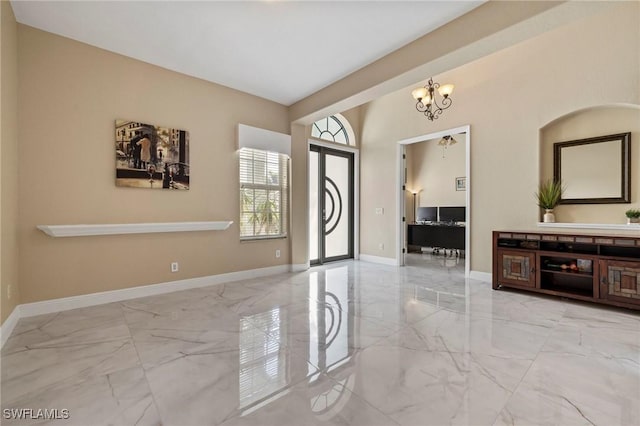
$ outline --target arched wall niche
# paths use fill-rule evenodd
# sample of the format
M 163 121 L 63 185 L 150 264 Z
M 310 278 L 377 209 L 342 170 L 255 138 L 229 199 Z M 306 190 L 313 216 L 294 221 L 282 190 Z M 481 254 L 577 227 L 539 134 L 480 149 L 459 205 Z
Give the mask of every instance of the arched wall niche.
M 553 178 L 553 147 L 554 143 L 627 132 L 631 132 L 631 203 L 611 204 L 565 204 L 557 206 L 555 210 L 557 222 L 580 223 L 619 224 L 626 222 L 625 211 L 631 208 L 640 208 L 640 105 L 630 104 L 617 104 L 591 107 L 571 112 L 553 120 L 540 129 L 540 182 Z

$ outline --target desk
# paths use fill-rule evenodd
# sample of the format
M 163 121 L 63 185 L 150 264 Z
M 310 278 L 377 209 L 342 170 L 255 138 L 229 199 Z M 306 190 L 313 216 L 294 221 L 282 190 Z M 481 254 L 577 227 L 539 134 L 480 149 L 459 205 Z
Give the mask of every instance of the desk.
M 465 250 L 465 226 L 451 225 L 434 223 L 434 224 L 408 224 L 407 244 L 424 247 L 429 247 L 461 250 Z

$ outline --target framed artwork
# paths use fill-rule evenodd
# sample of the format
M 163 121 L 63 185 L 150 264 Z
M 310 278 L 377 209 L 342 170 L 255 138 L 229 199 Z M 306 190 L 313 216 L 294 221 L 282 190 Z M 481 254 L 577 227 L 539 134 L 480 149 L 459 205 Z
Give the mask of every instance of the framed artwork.
M 115 186 L 152 189 L 188 190 L 190 182 L 189 151 L 189 136 L 188 131 L 127 120 L 115 120 L 116 185 Z
M 455 187 L 456 191 L 466 191 L 466 177 L 456 177 L 455 180 Z

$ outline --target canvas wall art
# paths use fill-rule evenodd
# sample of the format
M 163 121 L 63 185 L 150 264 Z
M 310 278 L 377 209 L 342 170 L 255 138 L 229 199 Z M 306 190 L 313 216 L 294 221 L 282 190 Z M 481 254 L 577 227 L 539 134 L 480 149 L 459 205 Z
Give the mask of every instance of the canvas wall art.
M 153 189 L 188 190 L 190 181 L 189 152 L 189 136 L 187 131 L 127 120 L 115 120 L 116 186 Z

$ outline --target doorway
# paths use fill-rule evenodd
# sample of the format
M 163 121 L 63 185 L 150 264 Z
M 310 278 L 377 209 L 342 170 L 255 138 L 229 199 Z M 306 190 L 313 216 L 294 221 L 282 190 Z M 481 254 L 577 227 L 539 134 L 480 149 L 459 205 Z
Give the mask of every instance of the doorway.
M 309 242 L 310 264 L 318 264 L 345 259 L 354 258 L 354 153 L 338 150 L 315 144 L 311 144 L 309 148 L 309 213 L 310 235 Z
M 405 257 L 408 251 L 407 242 L 410 238 L 408 230 L 410 221 L 415 225 L 431 224 L 429 235 L 446 232 L 448 240 L 453 238 L 452 245 L 445 244 L 449 249 L 453 248 L 458 249 L 462 246 L 464 257 L 464 266 L 465 276 L 469 277 L 471 263 L 470 230 L 471 226 L 470 195 L 471 186 L 470 173 L 470 146 L 471 136 L 469 125 L 398 141 L 397 152 L 398 176 L 397 174 L 398 202 L 398 252 L 397 257 L 399 265 L 405 265 Z M 447 141 L 451 135 L 464 135 L 464 172 L 441 183 L 445 187 L 456 192 L 457 196 L 463 196 L 459 201 L 429 202 L 423 206 L 420 202 L 420 188 L 407 188 L 406 163 L 406 148 L 415 144 L 436 139 L 436 143 L 442 151 L 442 157 L 450 155 L 446 152 L 448 144 L 443 144 L 441 139 Z M 423 207 L 424 213 L 430 213 L 426 210 L 434 210 L 438 212 L 436 218 L 418 218 L 419 207 Z M 420 231 L 424 231 L 423 227 L 413 226 Z M 439 210 L 444 206 L 443 213 Z M 431 223 L 432 221 L 445 223 Z M 451 212 L 454 216 L 448 217 Z M 449 225 L 444 228 L 440 225 Z M 459 225 L 454 228 L 453 224 Z

